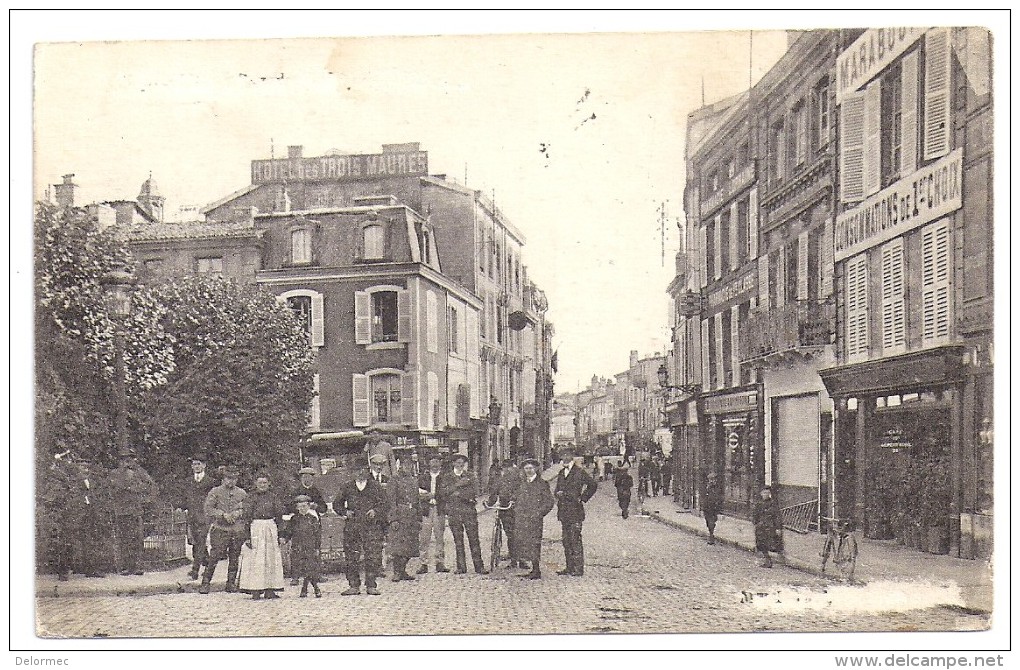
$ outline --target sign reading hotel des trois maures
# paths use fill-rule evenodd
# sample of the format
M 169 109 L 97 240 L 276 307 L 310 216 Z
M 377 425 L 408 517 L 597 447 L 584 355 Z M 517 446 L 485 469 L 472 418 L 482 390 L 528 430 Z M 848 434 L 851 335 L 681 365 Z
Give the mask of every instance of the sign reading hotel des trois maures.
M 962 207 L 962 149 L 956 149 L 952 153 L 900 180 L 837 217 L 834 232 L 834 258 L 837 262 L 941 217 Z
M 837 102 L 841 102 L 845 96 L 859 89 L 905 51 L 926 32 L 926 28 L 912 27 L 868 29 L 848 48 L 838 56 L 836 68 L 836 86 Z
M 251 165 L 252 184 L 281 181 L 344 180 L 363 179 L 369 177 L 428 175 L 428 162 L 427 151 L 417 151 L 389 152 L 380 154 L 336 155 L 309 157 L 253 160 Z

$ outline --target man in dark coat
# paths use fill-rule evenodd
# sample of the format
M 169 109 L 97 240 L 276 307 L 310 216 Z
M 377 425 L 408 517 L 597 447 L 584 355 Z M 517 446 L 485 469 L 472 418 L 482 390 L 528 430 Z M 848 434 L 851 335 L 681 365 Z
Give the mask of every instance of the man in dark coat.
M 658 496 L 661 489 L 661 466 L 657 457 L 650 460 L 648 470 L 648 477 L 651 487 L 652 496 Z
M 428 570 L 428 555 L 429 545 L 434 546 L 435 570 L 440 573 L 450 572 L 445 565 L 445 547 L 446 511 L 440 500 L 442 480 L 446 476 L 442 471 L 442 460 L 438 457 L 434 457 L 429 460 L 429 470 L 418 475 L 418 487 L 420 495 L 420 508 L 422 529 L 419 539 L 419 549 L 422 562 L 416 574 L 426 574 Z
M 197 580 L 201 569 L 208 564 L 207 538 L 211 523 L 204 510 L 205 501 L 209 493 L 216 484 L 212 477 L 206 470 L 206 457 L 204 453 L 197 453 L 191 457 L 192 475 L 185 481 L 181 497 L 181 507 L 187 511 L 187 519 L 188 543 L 192 546 L 193 562 L 189 576 L 191 580 Z
M 650 462 L 646 459 L 641 459 L 638 463 L 638 480 L 639 494 L 647 498 L 650 494 L 649 488 L 650 482 Z
M 614 479 L 617 494 L 618 504 L 621 510 L 622 518 L 628 518 L 633 486 L 633 478 L 629 473 L 629 467 L 627 463 L 623 462 L 617 467 Z
M 247 498 L 247 492 L 236 485 L 240 472 L 236 466 L 228 466 L 223 469 L 222 483 L 209 492 L 204 505 L 204 510 L 211 523 L 209 534 L 210 548 L 209 560 L 203 575 L 199 593 L 209 594 L 211 581 L 219 561 L 227 558 L 228 566 L 226 592 L 237 592 L 236 581 L 242 544 L 244 543 L 249 532 L 243 516 L 244 503 Z
M 521 473 L 510 460 L 505 460 L 499 477 L 490 481 L 490 494 L 487 501 L 488 506 L 506 507 L 516 496 L 521 484 Z M 514 540 L 515 508 L 497 510 L 497 518 L 502 527 L 503 533 L 506 539 L 511 567 L 522 562 L 514 552 L 515 547 Z M 497 555 L 496 562 L 500 559 Z
M 156 491 L 156 486 L 154 481 L 142 466 L 138 464 L 135 449 L 128 448 L 120 453 L 120 465 L 111 473 L 109 478 L 115 521 L 115 530 L 117 537 L 118 557 L 122 575 L 142 575 L 143 571 L 140 565 L 144 541 L 143 520 L 146 515 L 151 513 Z
M 467 457 L 458 453 L 454 458 L 453 471 L 444 476 L 440 500 L 446 510 L 448 522 L 454 538 L 456 554 L 456 574 L 463 574 L 467 572 L 464 539 L 466 533 L 475 572 L 479 574 L 489 574 L 483 563 L 479 538 L 477 514 L 477 485 L 474 476 L 467 469 Z
M 673 461 L 672 457 L 663 461 L 660 467 L 661 491 L 662 495 L 666 496 L 670 494 L 670 488 L 673 472 Z
M 313 514 L 320 517 L 327 512 L 328 508 L 324 495 L 314 483 L 315 469 L 306 466 L 299 469 L 299 482 L 287 498 L 287 514 L 296 514 L 297 510 L 295 501 L 298 496 L 306 496 L 310 498 L 310 508 Z M 299 577 L 288 560 L 292 549 L 289 545 L 284 548 L 285 569 L 289 567 L 291 579 L 290 584 L 295 587 L 299 582 Z
M 718 476 L 715 472 L 710 472 L 707 476 L 701 498 L 702 510 L 709 534 L 708 545 L 715 545 L 714 533 L 718 517 L 722 511 L 723 496 L 722 489 Z
M 320 519 L 311 509 L 312 500 L 308 495 L 299 494 L 293 501 L 296 511 L 284 528 L 284 533 L 291 545 L 291 563 L 293 574 L 303 580 L 299 597 L 307 597 L 308 586 L 312 585 L 316 599 L 322 596 L 319 586 L 322 571 L 321 550 L 321 526 Z
M 354 480 L 343 483 L 333 502 L 333 511 L 346 518 L 343 543 L 346 566 L 345 573 L 350 587 L 340 595 L 350 596 L 360 594 L 362 567 L 365 575 L 366 592 L 370 595 L 380 595 L 376 578 L 382 574 L 383 529 L 387 521 L 387 507 L 386 494 L 380 483 L 370 476 L 370 469 L 367 463 L 358 463 Z
M 104 520 L 105 506 L 101 507 L 100 488 L 97 484 L 98 477 L 93 475 L 93 467 L 87 461 L 74 459 L 70 454 L 62 454 L 55 456 L 51 466 L 53 477 L 48 481 L 59 489 L 46 491 L 42 495 L 63 501 L 62 513 L 55 516 L 54 550 L 58 577 L 61 581 L 68 581 L 74 566 L 87 577 L 104 577 L 102 569 L 104 555 L 103 548 L 103 539 L 106 534 Z
M 531 561 L 531 570 L 525 577 L 529 579 L 541 579 L 541 543 L 543 531 L 544 518 L 552 509 L 555 504 L 555 500 L 550 490 L 549 483 L 542 478 L 539 472 L 539 461 L 529 458 L 523 462 L 523 477 L 514 492 L 512 500 L 515 512 L 514 531 L 514 545 L 511 552 L 519 559 L 519 567 L 526 567 L 525 561 Z
M 562 527 L 562 539 L 567 567 L 556 574 L 565 575 L 582 576 L 584 572 L 584 560 L 582 534 L 582 527 L 585 516 L 583 504 L 590 500 L 597 490 L 597 482 L 576 462 L 573 450 L 565 449 L 562 453 L 563 468 L 557 477 L 555 493 L 558 507 L 558 517 Z
M 387 549 L 393 560 L 393 573 L 392 581 L 414 581 L 415 577 L 407 573 L 407 565 L 410 559 L 420 555 L 419 538 L 421 531 L 422 520 L 417 480 L 403 465 L 398 465 L 394 474 L 387 488 L 389 516 L 389 526 L 387 536 Z
M 754 523 L 756 550 L 762 553 L 763 557 L 762 567 L 771 568 L 773 564 L 770 552 L 782 553 L 783 549 L 781 512 L 777 502 L 772 496 L 771 487 L 765 486 L 761 491 L 759 500 L 756 504 L 754 510 Z

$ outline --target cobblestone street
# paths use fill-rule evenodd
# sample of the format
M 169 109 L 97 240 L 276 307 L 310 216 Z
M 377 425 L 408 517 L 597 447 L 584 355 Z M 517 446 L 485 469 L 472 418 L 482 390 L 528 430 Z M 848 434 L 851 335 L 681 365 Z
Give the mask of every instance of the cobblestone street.
M 243 595 L 218 592 L 205 596 L 193 593 L 124 597 L 42 597 L 37 599 L 37 631 L 43 637 L 159 637 L 429 634 L 664 633 L 766 631 L 888 631 L 979 630 L 988 627 L 988 617 L 943 607 L 897 612 L 863 612 L 836 604 L 835 593 L 855 590 L 778 565 L 770 571 L 759 567 L 751 554 L 731 547 L 706 545 L 702 539 L 645 518 L 620 519 L 610 482 L 605 482 L 589 505 L 584 531 L 586 574 L 580 578 L 555 575 L 564 562 L 555 510 L 547 517 L 543 553 L 543 580 L 534 582 L 518 578 L 522 571 L 501 568 L 489 576 L 428 573 L 414 583 L 381 581 L 382 596 L 339 597 L 347 582 L 338 574 L 323 584 L 324 598 L 299 599 L 297 587 L 288 587 L 279 601 L 252 602 Z M 493 516 L 489 512 L 480 516 L 484 555 L 487 559 Z M 452 540 L 447 532 L 447 562 L 452 564 Z

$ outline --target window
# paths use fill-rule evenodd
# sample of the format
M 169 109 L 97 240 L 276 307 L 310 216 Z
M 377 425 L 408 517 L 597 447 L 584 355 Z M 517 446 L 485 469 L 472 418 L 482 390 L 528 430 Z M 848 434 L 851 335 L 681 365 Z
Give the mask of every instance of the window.
M 710 380 L 710 388 L 718 388 L 718 383 L 717 366 L 715 362 L 719 353 L 716 348 L 716 335 L 715 330 L 716 320 L 709 317 L 706 321 L 708 327 L 705 331 L 707 334 L 707 356 L 705 360 L 708 368 Z
M 312 300 L 310 296 L 306 295 L 297 295 L 286 299 L 289 307 L 293 310 L 300 320 L 306 333 L 311 333 L 312 315 Z
M 733 371 L 732 364 L 733 352 L 732 329 L 733 327 L 731 310 L 725 309 L 722 313 L 721 321 L 722 325 L 722 350 L 721 352 L 723 373 L 722 378 L 722 384 L 725 388 L 733 385 Z
M 725 274 L 730 268 L 730 215 L 728 212 L 720 215 L 717 219 L 718 224 L 719 248 L 720 257 L 719 260 L 719 270 L 721 274 Z
M 401 377 L 395 374 L 379 374 L 371 376 L 372 405 L 372 423 L 402 423 L 402 412 Z
M 482 312 L 479 316 L 479 335 L 484 338 L 487 338 L 487 332 L 488 330 L 487 325 L 489 320 L 490 308 L 490 299 L 488 295 L 484 295 Z
M 849 362 L 868 358 L 869 347 L 868 298 L 868 253 L 864 253 L 849 259 L 845 265 L 846 318 L 846 352 Z
M 816 122 L 814 126 L 816 134 L 815 141 L 815 147 L 821 148 L 827 145 L 830 140 L 830 132 L 831 115 L 829 93 L 829 81 L 826 76 L 817 85 L 815 89 L 815 100 Z
M 716 262 L 714 250 L 715 248 L 715 230 L 714 221 L 710 220 L 704 228 L 705 232 L 704 241 L 705 239 L 705 246 L 702 252 L 705 264 L 705 282 L 710 283 L 716 275 Z
M 501 305 L 497 304 L 495 307 L 496 324 L 495 325 L 497 341 L 500 345 L 504 343 L 503 310 Z
M 486 246 L 486 236 L 484 230 L 479 230 L 479 241 L 478 256 L 479 270 L 484 274 L 486 270 L 486 259 L 487 255 Z
M 458 353 L 459 329 L 457 309 L 453 306 L 448 307 L 448 326 L 449 348 L 449 353 Z
M 364 226 L 363 233 L 364 260 L 379 260 L 385 258 L 385 238 L 384 229 L 381 225 L 375 224 Z
M 798 271 L 800 251 L 799 239 L 795 238 L 786 246 L 784 255 L 785 259 L 785 280 L 784 284 L 785 288 L 784 299 L 785 303 L 790 303 L 798 299 L 798 288 L 800 275 Z
M 311 235 L 308 229 L 302 228 L 291 231 L 291 260 L 293 264 L 306 264 L 311 262 Z
M 397 291 L 379 291 L 371 294 L 372 303 L 371 339 L 372 343 L 381 342 L 396 342 L 398 338 L 398 318 Z
M 206 257 L 196 259 L 196 271 L 200 274 L 210 274 L 221 275 L 223 270 L 223 257 Z
M 303 327 L 308 334 L 311 347 L 324 347 L 324 309 L 323 294 L 307 289 L 295 289 L 279 295 L 279 299 L 285 302 L 290 309 L 294 311 L 301 321 Z
M 888 185 L 900 178 L 903 143 L 903 126 L 902 122 L 903 110 L 901 70 L 898 64 L 892 66 L 882 81 L 881 90 L 881 161 L 882 185 Z
M 903 239 L 899 237 L 881 248 L 882 296 L 882 319 L 881 323 L 882 341 L 883 354 L 896 353 L 905 349 L 906 338 L 905 331 L 904 260 Z
M 793 150 L 794 161 L 795 165 L 799 166 L 804 164 L 807 158 L 808 148 L 808 134 L 807 111 L 803 101 L 799 101 L 793 110 L 794 127 L 793 138 L 794 145 Z
M 771 126 L 769 142 L 769 152 L 770 174 L 773 180 L 777 182 L 781 181 L 785 178 L 786 164 L 786 140 L 784 130 L 784 122 L 781 120 Z
M 783 276 L 782 257 L 783 255 L 781 250 L 776 250 L 768 255 L 768 304 L 775 307 L 780 307 L 782 304 L 781 300 L 785 295 L 782 290 L 782 280 Z
M 737 248 L 738 252 L 737 261 L 737 265 L 743 265 L 749 258 L 749 201 L 743 198 L 737 205 L 736 209 L 737 227 Z

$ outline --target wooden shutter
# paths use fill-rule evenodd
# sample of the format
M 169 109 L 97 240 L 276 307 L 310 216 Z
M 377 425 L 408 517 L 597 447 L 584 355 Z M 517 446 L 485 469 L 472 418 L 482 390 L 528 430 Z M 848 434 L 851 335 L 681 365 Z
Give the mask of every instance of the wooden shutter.
M 411 303 L 411 292 L 408 290 L 398 290 L 397 295 L 398 321 L 398 342 L 407 343 L 411 342 L 413 331 L 413 317 Z
M 799 166 L 805 162 L 807 157 L 808 141 L 807 115 L 808 110 L 806 105 L 801 103 L 795 113 L 795 130 L 796 134 L 795 143 L 795 164 Z
M 749 196 L 748 217 L 748 231 L 749 259 L 754 261 L 758 256 L 758 246 L 759 242 L 758 229 L 758 197 L 757 186 L 751 189 Z
M 356 344 L 370 344 L 372 340 L 372 303 L 371 294 L 364 291 L 357 291 L 355 294 L 355 340 Z
M 729 252 L 730 256 L 730 269 L 734 270 L 738 268 L 740 263 L 739 242 L 740 244 L 739 225 L 740 225 L 738 208 L 738 204 L 736 201 L 730 204 L 730 248 Z
M 951 313 L 951 238 L 948 223 L 940 222 L 925 227 L 922 232 L 922 344 L 926 345 L 940 342 L 948 338 L 950 333 Z
M 834 261 L 834 251 L 833 247 L 834 241 L 834 235 L 831 220 L 823 228 L 820 242 L 819 257 L 819 270 L 820 274 L 819 293 L 819 298 L 826 298 L 832 295 L 833 289 Z
M 881 80 L 876 80 L 865 89 L 864 120 L 864 146 L 863 169 L 864 195 L 869 196 L 881 190 L 882 171 L 881 166 L 881 135 L 882 131 L 881 114 Z
M 416 397 L 416 376 L 414 372 L 401 374 L 401 403 L 402 423 L 405 425 L 418 426 L 417 405 L 415 401 Z
M 426 338 L 427 350 L 431 353 L 438 353 L 438 313 L 437 298 L 434 292 L 426 290 Z
M 713 251 L 713 260 L 714 274 L 713 279 L 717 280 L 721 278 L 723 271 L 721 264 L 722 252 L 721 240 L 722 236 L 721 214 L 717 214 L 714 220 Z
M 907 177 L 917 169 L 918 146 L 917 120 L 918 90 L 918 51 L 915 50 L 903 57 L 901 64 L 901 95 L 902 99 L 901 112 L 902 141 L 900 174 Z
M 882 345 L 883 353 L 895 353 L 905 348 L 905 312 L 904 289 L 903 242 L 901 237 L 883 246 L 881 250 L 882 294 Z
M 868 302 L 867 289 L 868 281 L 867 254 L 863 253 L 846 262 L 846 344 L 848 360 L 852 361 L 867 358 L 868 352 Z
M 782 308 L 786 302 L 787 267 L 786 250 L 786 245 L 779 247 L 777 254 L 777 260 L 774 279 L 770 278 L 775 283 L 776 289 L 776 308 Z
M 314 292 L 311 297 L 311 343 L 313 347 L 320 347 L 324 346 L 324 299 L 322 293 Z
M 946 155 L 950 149 L 951 91 L 950 87 L 951 73 L 951 37 L 949 28 L 936 28 L 927 32 L 925 40 L 924 130 L 924 160 L 930 160 Z
M 701 319 L 701 342 L 700 353 L 702 373 L 701 373 L 703 389 L 708 390 L 711 388 L 710 359 L 710 349 L 708 319 Z
M 840 107 L 840 197 L 843 202 L 852 202 L 862 200 L 864 196 L 864 137 L 865 95 L 862 91 L 846 95 Z
M 803 232 L 798 236 L 797 291 L 797 300 L 806 300 L 809 296 L 809 232 Z
M 733 373 L 733 386 L 741 386 L 740 366 L 741 352 L 739 335 L 740 333 L 740 322 L 739 305 L 735 305 L 731 307 L 731 365 Z
M 714 315 L 715 325 L 715 361 L 717 377 L 717 383 L 716 388 L 724 388 L 726 384 L 725 375 L 725 371 L 724 348 L 723 344 L 724 340 L 722 312 L 719 312 Z
M 371 421 L 370 410 L 370 380 L 368 376 L 363 374 L 352 374 L 353 421 L 354 427 L 362 427 L 370 425 Z
M 707 258 L 709 251 L 707 248 L 707 226 L 701 225 L 698 231 L 698 248 L 699 258 L 700 280 L 700 287 L 704 288 L 708 284 L 707 267 Z
M 757 260 L 758 271 L 759 305 L 761 309 L 766 311 L 770 308 L 769 289 L 769 263 L 768 254 L 760 256 Z

